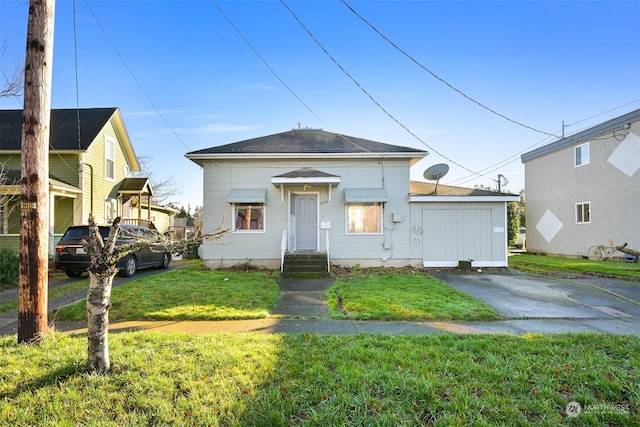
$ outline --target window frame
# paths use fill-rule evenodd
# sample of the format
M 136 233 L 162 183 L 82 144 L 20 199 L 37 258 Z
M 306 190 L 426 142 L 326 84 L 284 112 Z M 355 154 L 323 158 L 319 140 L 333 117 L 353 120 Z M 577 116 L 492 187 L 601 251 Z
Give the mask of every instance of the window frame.
M 104 178 L 106 181 L 115 182 L 116 178 L 116 139 L 108 135 L 105 135 L 104 140 Z M 111 171 L 112 176 L 108 175 Z
M 112 198 L 107 197 L 104 201 L 104 218 L 106 224 L 112 223 L 117 216 L 117 203 L 116 205 L 117 200 Z
M 574 147 L 574 167 L 578 167 L 590 164 L 590 151 L 589 142 L 584 143 Z M 577 162 L 580 161 L 580 163 Z
M 231 203 L 231 218 L 233 218 L 232 225 L 232 232 L 240 234 L 262 234 L 266 233 L 267 227 L 267 220 L 266 203 Z M 262 223 L 262 228 L 249 229 L 239 228 L 237 226 L 238 209 L 248 207 L 261 209 L 262 214 L 261 225 Z M 259 224 L 261 220 L 257 220 Z
M 575 204 L 575 218 L 576 224 L 587 224 L 591 223 L 591 212 L 590 201 L 586 201 L 584 202 L 579 202 Z M 585 219 L 586 216 L 586 221 Z
M 345 203 L 345 231 L 346 235 L 382 235 L 383 233 L 384 202 L 369 202 L 365 203 L 356 202 L 352 203 Z M 368 207 L 378 207 L 378 230 L 374 232 L 368 231 L 351 231 L 350 222 L 350 209 L 355 207 L 365 208 Z M 363 216 L 363 223 L 366 222 Z M 366 214 L 366 209 L 364 211 Z

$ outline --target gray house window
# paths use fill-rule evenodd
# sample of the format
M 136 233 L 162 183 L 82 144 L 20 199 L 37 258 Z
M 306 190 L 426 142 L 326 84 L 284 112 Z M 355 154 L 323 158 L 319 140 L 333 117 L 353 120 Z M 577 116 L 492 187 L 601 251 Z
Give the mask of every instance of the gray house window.
M 582 202 L 576 204 L 576 224 L 590 223 L 590 202 Z
M 233 231 L 238 232 L 265 232 L 265 205 L 259 204 L 252 204 L 238 203 L 233 205 L 233 216 L 235 219 L 233 226 Z
M 574 154 L 575 152 L 575 165 L 576 167 L 589 164 L 590 160 L 589 153 L 589 143 L 585 143 L 575 147 Z

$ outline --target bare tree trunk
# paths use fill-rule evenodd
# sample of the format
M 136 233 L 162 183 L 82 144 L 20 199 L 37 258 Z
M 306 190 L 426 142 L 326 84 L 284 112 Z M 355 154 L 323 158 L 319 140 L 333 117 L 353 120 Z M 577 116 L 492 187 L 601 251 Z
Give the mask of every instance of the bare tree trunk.
M 106 245 L 92 216 L 90 217 L 89 242 L 84 242 L 84 245 L 91 257 L 91 265 L 88 270 L 90 281 L 87 297 L 88 339 L 88 365 L 89 369 L 100 373 L 104 373 L 110 370 L 110 365 L 108 341 L 109 310 L 111 306 L 110 297 L 113 279 L 119 270 L 115 264 L 114 253 L 116 239 L 120 218 L 114 220 Z
M 104 373 L 110 370 L 110 363 L 108 341 L 109 310 L 111 305 L 110 300 L 110 296 L 113 279 L 116 274 L 110 271 L 102 274 L 90 272 L 90 286 L 87 297 L 88 333 L 88 364 L 90 369 L 97 372 Z
M 54 9 L 54 0 L 31 0 L 29 7 L 25 72 L 21 168 L 21 201 L 20 266 L 18 324 L 18 342 L 23 343 L 39 340 L 47 329 L 47 312 L 49 217 L 49 176 L 50 91 L 52 75 Z

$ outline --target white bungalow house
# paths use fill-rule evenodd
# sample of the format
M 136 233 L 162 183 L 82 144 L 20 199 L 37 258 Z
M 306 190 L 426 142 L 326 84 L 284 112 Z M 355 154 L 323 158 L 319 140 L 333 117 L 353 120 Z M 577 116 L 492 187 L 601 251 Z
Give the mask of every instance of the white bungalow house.
M 410 167 L 429 154 L 423 150 L 399 146 L 313 129 L 295 129 L 290 131 L 191 152 L 185 156 L 203 168 L 203 231 L 217 229 L 221 224 L 231 230 L 219 241 L 203 241 L 202 256 L 208 269 L 223 268 L 248 262 L 274 269 L 281 268 L 285 257 L 303 253 L 320 253 L 330 264 L 346 266 L 457 266 L 460 261 L 472 261 L 473 266 L 507 267 L 506 202 L 519 200 L 516 195 L 440 186 L 434 195 L 434 184 L 410 181 Z
M 640 109 L 638 109 L 521 155 L 525 168 L 527 247 L 528 252 L 577 257 L 586 257 L 591 246 L 607 243 L 610 238 L 616 246 L 627 242 L 629 248 L 640 251 L 640 139 Z M 622 258 L 623 254 L 618 252 L 615 256 Z

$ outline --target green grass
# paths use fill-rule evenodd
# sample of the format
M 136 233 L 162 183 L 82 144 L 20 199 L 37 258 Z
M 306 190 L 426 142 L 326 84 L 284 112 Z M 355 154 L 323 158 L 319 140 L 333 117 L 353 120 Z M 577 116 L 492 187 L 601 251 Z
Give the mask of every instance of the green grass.
M 0 338 L 0 418 L 5 426 L 132 426 L 136 425 L 215 426 L 345 426 L 439 426 L 462 425 L 484 426 L 503 425 L 558 426 L 638 425 L 640 401 L 640 337 L 634 336 L 575 334 L 543 336 L 471 335 L 387 336 L 357 335 L 352 336 L 227 334 L 189 336 L 146 333 L 110 334 L 110 348 L 113 370 L 104 376 L 86 372 L 86 338 L 54 334 L 38 345 L 17 345 L 15 336 Z M 571 400 L 582 404 L 583 411 L 577 418 L 566 418 L 565 408 Z
M 165 273 L 143 278 L 113 289 L 111 297 L 112 306 L 109 313 L 110 319 L 115 321 L 136 320 L 221 320 L 254 319 L 266 317 L 278 298 L 279 289 L 271 273 L 258 271 L 248 272 L 225 270 L 206 271 L 197 264 Z M 84 301 L 63 308 L 55 314 L 56 320 L 86 320 L 86 305 Z
M 362 320 L 493 320 L 499 318 L 495 310 L 488 305 L 463 292 L 457 290 L 426 274 L 405 269 L 354 269 L 352 272 L 340 275 L 332 287 L 327 293 L 331 316 L 335 318 L 344 318 Z
M 79 280 L 54 288 L 48 290 L 48 299 L 51 300 L 57 298 L 66 294 L 74 292 L 79 290 L 84 289 L 88 290 L 89 284 L 89 279 Z M 0 313 L 18 310 L 18 299 L 13 301 L 9 301 L 0 305 Z
M 523 254 L 512 254 L 509 258 L 509 267 L 515 268 L 521 270 L 536 273 L 545 273 L 550 274 L 568 272 L 574 272 L 625 278 L 636 279 L 640 280 L 640 264 L 609 261 L 595 261 L 587 259 L 577 258 L 567 258 L 537 255 Z

